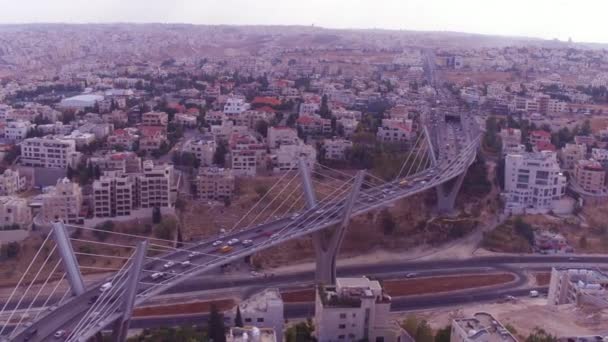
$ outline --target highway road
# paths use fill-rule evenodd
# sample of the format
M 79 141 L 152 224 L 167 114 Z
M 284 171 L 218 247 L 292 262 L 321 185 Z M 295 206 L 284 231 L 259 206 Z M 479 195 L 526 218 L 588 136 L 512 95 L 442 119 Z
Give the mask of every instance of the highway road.
M 283 217 L 267 223 L 228 233 L 215 239 L 203 241 L 148 261 L 144 267 L 144 274 L 136 299 L 136 305 L 141 305 L 146 299 L 163 292 L 197 275 L 251 254 L 291 239 L 308 235 L 313 232 L 342 222 L 350 188 L 344 187 L 331 200 L 321 201 L 315 207 Z M 468 142 L 467 148 L 460 147 L 449 150 L 450 157 L 442 158 L 435 166 L 404 179 L 400 179 L 380 186 L 363 185 L 354 204 L 352 215 L 359 215 L 375 209 L 381 208 L 395 201 L 435 187 L 452 179 L 465 171 L 473 160 L 476 153 L 478 139 Z M 30 341 L 45 340 L 58 329 L 57 322 L 64 320 L 63 329 L 71 330 L 84 314 L 89 326 L 103 326 L 118 317 L 121 301 L 117 299 L 126 282 L 125 277 L 114 282 L 112 289 L 100 295 L 97 290 L 101 282 L 90 288 L 85 294 L 69 300 L 68 305 L 63 304 L 18 335 L 14 340 L 19 341 L 26 335 L 35 332 Z M 448 128 L 452 137 L 456 137 L 455 126 L 451 124 Z M 99 295 L 97 303 L 90 305 L 91 298 Z M 98 307 L 104 309 L 96 311 Z

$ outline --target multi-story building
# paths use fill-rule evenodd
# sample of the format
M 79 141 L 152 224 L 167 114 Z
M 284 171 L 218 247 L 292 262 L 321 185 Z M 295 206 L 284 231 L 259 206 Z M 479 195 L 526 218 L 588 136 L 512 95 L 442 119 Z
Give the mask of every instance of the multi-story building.
M 166 128 L 168 123 L 168 114 L 164 112 L 148 112 L 143 114 L 142 115 L 142 125 L 147 126 L 161 126 Z
M 220 168 L 216 167 L 204 167 L 200 168 L 197 177 L 197 191 L 200 198 L 215 200 L 220 200 L 229 199 L 233 197 L 235 186 L 235 178 L 232 173 L 231 169 Z
M 173 122 L 184 127 L 187 127 L 192 128 L 197 126 L 198 122 L 197 116 L 195 115 L 184 113 L 176 113 L 174 117 Z
M 391 143 L 401 143 L 410 141 L 414 136 L 415 134 L 412 129 L 412 120 L 387 119 L 382 119 L 382 126 L 378 128 L 376 136 L 378 141 Z
M 563 269 L 553 268 L 551 274 L 547 299 L 548 306 L 559 305 L 572 303 L 578 305 L 590 305 L 604 309 L 608 307 L 608 275 L 597 269 L 579 269 L 575 268 L 569 269 Z
M 301 143 L 297 145 L 281 145 L 279 149 L 276 150 L 274 156 L 273 156 L 274 172 L 283 172 L 295 169 L 298 167 L 298 161 L 300 157 L 303 157 L 309 169 L 313 167 L 317 157 L 317 150 L 312 146 Z
M 26 138 L 29 132 L 33 129 L 35 125 L 34 125 L 29 121 L 16 120 L 18 121 L 8 121 L 4 129 L 5 133 L 5 138 L 9 140 L 9 141 L 18 142 Z
M 93 181 L 94 217 L 106 217 L 129 216 L 134 208 L 135 196 L 135 183 L 132 177 L 126 175 L 119 171 L 108 171 L 98 180 Z
M 192 139 L 188 140 L 183 144 L 182 148 L 182 152 L 192 153 L 200 163 L 200 166 L 210 166 L 213 164 L 213 160 L 217 147 L 217 145 L 214 139 Z
M 112 134 L 108 136 L 107 141 L 108 146 L 112 148 L 120 148 L 131 151 L 134 150 L 135 146 L 139 139 L 139 135 L 135 132 L 136 130 L 132 128 L 127 128 L 125 129 L 119 129 L 115 130 Z
M 595 194 L 604 194 L 606 189 L 605 184 L 605 180 L 606 172 L 602 166 L 598 161 L 581 159 L 577 161 L 574 171 L 574 178 L 576 182 L 584 191 Z
M 300 116 L 296 121 L 298 126 L 304 134 L 311 134 L 315 135 L 320 134 L 331 134 L 332 130 L 331 120 L 322 118 L 317 116 Z
M 405 341 L 406 333 L 398 325 L 390 320 L 391 297 L 386 294 L 378 281 L 363 277 L 361 278 L 338 278 L 334 286 L 320 285 L 316 292 L 314 325 L 315 329 L 314 334 L 319 342 L 350 341 Z
M 168 164 L 162 165 L 155 165 L 153 161 L 149 160 L 143 161 L 143 167 L 142 174 L 137 177 L 137 184 L 139 204 L 140 208 L 167 207 L 172 207 L 174 194 L 176 190 L 173 185 L 173 166 Z
M 507 209 L 514 211 L 523 211 L 526 209 L 534 209 L 542 211 L 548 211 L 553 209 L 556 201 L 562 198 L 565 194 L 567 179 L 562 173 L 558 164 L 555 152 L 544 151 L 542 152 L 537 152 L 518 154 L 511 154 L 507 155 L 505 163 L 505 194 L 507 202 Z
M 586 145 L 567 143 L 562 149 L 560 154 L 563 168 L 569 170 L 573 169 L 576 165 L 579 160 L 585 159 L 587 151 Z
M 608 164 L 608 151 L 607 149 L 597 148 L 593 148 L 591 154 L 591 158 L 603 164 L 604 165 Z
M 350 149 L 352 149 L 353 143 L 349 140 L 333 138 L 334 139 L 325 139 L 323 145 L 325 152 L 324 156 L 326 159 L 337 160 L 343 160 L 346 156 L 346 152 Z
M 316 102 L 305 102 L 300 104 L 299 111 L 299 116 L 311 116 L 318 112 L 320 108 L 320 104 Z
M 223 109 L 224 115 L 225 113 L 228 117 L 240 114 L 250 108 L 250 105 L 244 99 L 240 98 L 228 98 L 225 103 Z
M 234 176 L 243 176 L 252 177 L 256 175 L 257 171 L 257 157 L 255 151 L 231 151 L 231 164 Z
M 6 169 L 0 177 L 0 196 L 8 196 L 13 195 L 19 192 L 24 190 L 26 186 L 26 178 L 21 176 L 20 175 L 18 170 Z
M 66 178 L 58 180 L 55 186 L 44 188 L 45 193 L 41 197 L 42 206 L 41 211 L 41 216 L 45 221 L 50 222 L 59 219 L 69 223 L 75 223 L 81 218 L 82 194 L 82 190 L 78 184 L 72 182 Z
M 142 136 L 139 141 L 139 150 L 151 151 L 159 149 L 162 144 L 167 141 L 166 131 L 164 127 L 158 126 L 140 126 L 139 130 Z
M 451 324 L 452 328 L 450 338 L 450 342 L 485 342 L 490 341 L 513 342 L 517 342 L 517 340 L 498 320 L 489 313 L 480 312 L 475 314 L 470 318 L 465 318 L 453 319 Z
M 277 341 L 282 341 L 283 331 L 285 319 L 284 318 L 284 304 L 279 290 L 274 288 L 270 288 L 256 294 L 244 301 L 240 303 L 229 312 L 228 317 L 233 321 L 236 316 L 237 308 L 240 311 L 244 326 L 251 327 L 256 327 L 260 329 L 270 328 L 276 333 Z
M 18 225 L 22 229 L 28 229 L 30 226 L 32 221 L 31 212 L 26 199 L 13 196 L 0 196 L 0 227 L 11 226 Z
M 247 126 L 239 126 L 235 125 L 231 120 L 223 121 L 221 125 L 212 125 L 210 131 L 211 135 L 214 137 L 216 141 L 227 141 L 234 134 L 247 134 L 248 130 L 249 130 Z
M 25 139 L 21 144 L 21 164 L 27 166 L 51 168 L 66 168 L 69 166 L 75 167 L 78 163 L 80 159 L 81 153 L 76 152 L 76 144 L 74 140 L 62 139 L 50 136 L 48 137 L 38 137 Z
M 103 156 L 89 158 L 89 163 L 98 168 L 103 172 L 108 171 L 119 171 L 123 173 L 137 173 L 141 172 L 141 159 L 135 152 L 119 152 L 115 153 L 111 153 Z
M 503 128 L 500 132 L 501 139 L 502 143 L 502 152 L 503 156 L 508 154 L 517 153 L 521 153 L 525 152 L 525 146 L 521 142 L 521 130 L 512 128 Z
M 530 132 L 529 137 L 529 141 L 532 146 L 535 146 L 545 144 L 551 144 L 551 133 L 548 132 L 543 130 L 538 130 Z
M 276 149 L 283 145 L 291 145 L 299 143 L 299 139 L 296 130 L 288 127 L 269 127 L 267 135 L 267 144 L 270 149 Z

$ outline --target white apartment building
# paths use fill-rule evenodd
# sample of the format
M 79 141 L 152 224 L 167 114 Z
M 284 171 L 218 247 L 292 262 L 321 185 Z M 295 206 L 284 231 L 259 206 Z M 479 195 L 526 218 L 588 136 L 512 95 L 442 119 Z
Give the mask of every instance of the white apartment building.
M 300 140 L 295 129 L 287 127 L 269 127 L 267 135 L 267 144 L 270 149 L 276 149 L 283 145 L 289 145 L 298 144 Z
M 284 317 L 284 304 L 279 290 L 275 288 L 271 288 L 263 291 L 252 296 L 238 305 L 245 328 L 246 327 L 256 327 L 260 329 L 270 328 L 276 333 L 277 341 L 282 341 L 285 318 Z M 232 322 L 236 316 L 237 307 L 234 307 L 228 315 Z
M 80 159 L 81 153 L 76 152 L 76 144 L 74 140 L 63 139 L 50 136 L 48 137 L 38 137 L 25 139 L 21 144 L 21 164 L 27 166 L 54 168 L 65 168 L 77 165 Z
M 244 99 L 240 98 L 228 98 L 225 103 L 223 109 L 224 114 L 228 115 L 226 116 L 231 116 L 238 115 L 247 110 L 250 109 L 250 104 L 245 101 Z
M 200 163 L 200 166 L 210 166 L 213 164 L 213 160 L 217 146 L 215 140 L 209 139 L 190 139 L 183 144 L 182 148 L 182 152 L 192 153 Z
M 210 129 L 210 134 L 214 137 L 216 141 L 226 141 L 234 134 L 245 135 L 249 130 L 247 126 L 236 126 L 231 120 L 223 121 L 221 125 L 212 125 Z
M 450 342 L 486 342 L 490 341 L 513 342 L 517 342 L 517 340 L 498 320 L 489 313 L 481 312 L 475 314 L 470 318 L 453 319 L 451 324 L 452 328 L 450 338 Z
M 13 196 L 0 196 L 0 227 L 18 225 L 22 229 L 28 229 L 30 226 L 32 221 L 31 212 L 26 199 Z
M 591 154 L 591 158 L 601 163 L 605 163 L 608 162 L 608 151 L 607 149 L 597 148 L 593 148 Z
M 325 152 L 324 158 L 332 160 L 344 160 L 346 156 L 346 151 L 352 148 L 353 144 L 351 140 L 339 139 L 333 138 L 335 139 L 325 139 L 323 144 Z
M 406 334 L 398 324 L 390 321 L 390 315 L 391 297 L 385 294 L 379 282 L 370 280 L 365 277 L 359 278 L 337 278 L 335 286 L 320 285 L 316 292 L 314 325 L 315 329 L 314 334 L 319 342 L 358 341 L 364 340 L 371 341 L 398 342 L 405 341 Z
M 7 121 L 5 128 L 5 138 L 11 141 L 18 142 L 26 138 L 28 133 L 36 126 L 29 121 L 16 120 L 18 121 Z
M 197 176 L 197 191 L 200 198 L 215 200 L 229 199 L 233 197 L 235 186 L 235 178 L 232 173 L 231 169 L 220 168 L 216 167 L 201 167 Z
M 98 180 L 93 181 L 94 216 L 99 218 L 104 217 L 129 216 L 135 206 L 135 182 L 132 177 L 126 175 L 119 171 L 108 171 Z
M 315 114 L 320 108 L 320 104 L 315 102 L 305 102 L 300 104 L 299 111 L 299 116 L 311 116 Z
M 58 180 L 56 186 L 48 187 L 44 189 L 45 193 L 40 197 L 42 201 L 41 216 L 45 221 L 50 222 L 59 219 L 69 223 L 76 223 L 81 216 L 82 195 L 82 191 L 79 185 L 65 178 Z
M 585 192 L 596 194 L 604 194 L 606 190 L 605 181 L 606 172 L 600 163 L 594 160 L 586 160 L 582 159 L 576 162 L 573 175 L 577 185 L 581 187 Z
M 406 142 L 410 141 L 414 136 L 415 134 L 412 129 L 412 121 L 408 119 L 409 120 L 389 119 L 382 119 L 382 126 L 378 128 L 377 135 L 377 140 L 383 142 L 393 143 Z
M 298 161 L 300 157 L 304 157 L 306 163 L 309 168 L 312 168 L 317 158 L 317 150 L 312 146 L 304 144 L 299 144 L 297 145 L 281 145 L 280 148 L 275 151 L 275 155 L 273 156 L 274 168 L 274 172 L 283 172 L 299 168 L 298 167 Z
M 149 160 L 143 161 L 143 167 L 142 174 L 137 177 L 137 183 L 139 199 L 139 205 L 141 208 L 166 207 L 172 207 L 173 203 L 173 194 L 176 190 L 173 186 L 173 166 L 168 164 L 162 165 L 155 165 L 153 161 Z
M 21 191 L 25 190 L 26 186 L 26 178 L 21 176 L 20 175 L 18 170 L 6 169 L 0 177 L 0 196 L 8 196 L 13 195 Z
M 231 164 L 234 176 L 239 176 L 254 177 L 257 172 L 257 156 L 255 151 L 249 151 L 247 150 L 237 151 L 236 150 L 231 152 Z
M 166 127 L 168 123 L 168 114 L 164 112 L 148 112 L 143 114 L 142 115 L 142 125 L 147 126 L 161 126 Z
M 99 167 L 100 171 L 104 172 L 107 171 L 119 171 L 123 173 L 137 173 L 141 172 L 142 164 L 141 159 L 135 152 L 119 152 L 115 153 L 111 153 L 106 155 L 95 157 L 90 157 L 88 161 L 95 167 Z
M 184 127 L 196 127 L 198 122 L 197 120 L 197 116 L 191 114 L 183 113 L 176 113 L 173 120 L 175 123 Z
M 596 269 L 584 269 L 582 268 L 562 269 L 552 268 L 548 294 L 547 299 L 547 304 L 552 306 L 572 303 L 578 305 L 590 305 L 601 308 L 608 308 L 608 275 Z
M 554 208 L 554 202 L 560 199 L 564 196 L 567 183 L 567 179 L 562 173 L 558 164 L 555 152 L 545 151 L 528 153 L 507 155 L 505 163 L 505 195 L 507 202 L 507 209 L 517 212 L 523 211 L 526 209 L 534 209 L 542 211 L 548 211 Z
M 587 147 L 581 144 L 577 144 L 567 143 L 562 149 L 560 154 L 562 162 L 563 168 L 568 170 L 572 170 L 576 165 L 579 160 L 585 159 L 587 151 Z
M 521 153 L 525 152 L 525 146 L 521 142 L 521 130 L 517 129 L 509 128 L 503 128 L 500 132 L 501 139 L 502 143 L 502 152 L 503 156 L 508 154 Z

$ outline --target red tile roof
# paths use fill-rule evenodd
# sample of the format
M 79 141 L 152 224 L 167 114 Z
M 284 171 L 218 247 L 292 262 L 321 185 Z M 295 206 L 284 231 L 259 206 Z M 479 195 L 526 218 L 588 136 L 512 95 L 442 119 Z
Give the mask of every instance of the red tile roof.
M 259 97 L 255 97 L 252 102 L 254 104 L 265 104 L 271 106 L 277 106 L 281 104 L 281 101 L 278 99 L 274 97 L 263 97 L 257 96 Z

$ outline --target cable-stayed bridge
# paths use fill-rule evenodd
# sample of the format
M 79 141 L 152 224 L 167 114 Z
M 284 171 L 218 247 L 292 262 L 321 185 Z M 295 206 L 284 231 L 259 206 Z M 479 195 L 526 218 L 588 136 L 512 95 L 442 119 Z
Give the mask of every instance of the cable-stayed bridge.
M 197 242 L 182 242 L 177 248 L 173 241 L 140 236 L 124 232 L 98 232 L 124 238 L 125 243 L 97 241 L 69 233 L 74 229 L 96 232 L 98 228 L 66 225 L 58 221 L 42 244 L 0 312 L 0 339 L 19 341 L 44 341 L 52 338 L 57 331 L 64 330 L 66 341 L 86 341 L 104 329 L 111 328 L 114 335 L 113 340 L 124 341 L 133 308 L 189 278 L 209 271 L 271 247 L 299 237 L 312 236 L 316 259 L 316 281 L 325 284 L 335 282 L 335 264 L 338 251 L 351 217 L 384 207 L 394 202 L 434 188 L 437 192 L 437 207 L 440 212 L 451 212 L 466 171 L 475 159 L 480 137 L 475 125 L 462 115 L 458 124 L 443 122 L 423 128 L 413 144 L 394 180 L 387 181 L 379 178 L 366 171 L 351 173 L 338 170 L 320 164 L 308 165 L 302 158 L 297 166 L 284 173 L 265 195 L 228 231 L 212 238 Z M 81 265 L 80 259 L 87 258 L 119 259 L 122 264 L 121 268 L 107 268 Z M 90 253 L 79 247 L 88 245 L 129 250 L 128 255 Z M 112 276 L 102 280 L 85 282 L 81 271 L 89 268 L 111 272 Z

